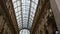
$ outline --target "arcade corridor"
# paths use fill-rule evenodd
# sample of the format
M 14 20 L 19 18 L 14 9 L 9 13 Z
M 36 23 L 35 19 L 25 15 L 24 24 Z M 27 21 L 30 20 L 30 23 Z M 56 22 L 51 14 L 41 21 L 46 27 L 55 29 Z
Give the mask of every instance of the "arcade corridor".
M 60 1 L 60 0 L 0 0 L 0 34 L 60 34 L 60 3 L 59 5 Z

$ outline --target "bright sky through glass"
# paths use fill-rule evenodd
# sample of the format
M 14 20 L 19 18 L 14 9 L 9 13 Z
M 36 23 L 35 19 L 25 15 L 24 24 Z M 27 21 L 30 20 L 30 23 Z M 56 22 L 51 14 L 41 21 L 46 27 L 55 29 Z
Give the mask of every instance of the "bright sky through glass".
M 33 20 L 35 13 L 38 2 L 38 0 L 12 0 L 12 1 L 14 8 L 15 12 L 18 25 L 19 29 L 19 30 L 24 29 L 30 29 L 32 25 Z

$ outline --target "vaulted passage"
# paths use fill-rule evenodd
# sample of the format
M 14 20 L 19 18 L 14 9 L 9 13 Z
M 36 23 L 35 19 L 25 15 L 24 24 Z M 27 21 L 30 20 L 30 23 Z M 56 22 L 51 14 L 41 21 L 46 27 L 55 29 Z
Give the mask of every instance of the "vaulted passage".
M 0 34 L 60 34 L 60 0 L 0 0 Z

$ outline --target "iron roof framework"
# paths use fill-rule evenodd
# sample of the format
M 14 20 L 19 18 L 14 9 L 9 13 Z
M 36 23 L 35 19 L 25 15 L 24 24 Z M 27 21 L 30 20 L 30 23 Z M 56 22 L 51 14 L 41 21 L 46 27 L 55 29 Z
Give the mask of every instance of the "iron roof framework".
M 20 30 L 26 28 L 26 29 L 30 29 L 32 25 L 33 20 L 35 13 L 36 8 L 38 3 L 38 0 L 12 0 L 12 1 L 14 8 L 15 12 L 18 25 L 19 29 Z

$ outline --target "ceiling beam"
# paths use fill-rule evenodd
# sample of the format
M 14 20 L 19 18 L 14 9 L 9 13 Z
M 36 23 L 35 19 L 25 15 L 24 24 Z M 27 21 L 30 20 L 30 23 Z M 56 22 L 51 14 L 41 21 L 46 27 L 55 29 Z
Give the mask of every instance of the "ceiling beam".
M 31 10 L 32 0 L 30 0 L 29 12 L 28 17 L 27 27 L 28 29 L 29 23 L 30 14 Z
M 21 5 L 21 15 L 22 27 L 23 29 L 23 17 L 22 6 L 22 0 L 20 0 L 20 5 L 21 3 L 20 7 Z
M 20 31 L 24 29 L 29 30 L 28 28 L 23 28 L 18 31 Z

